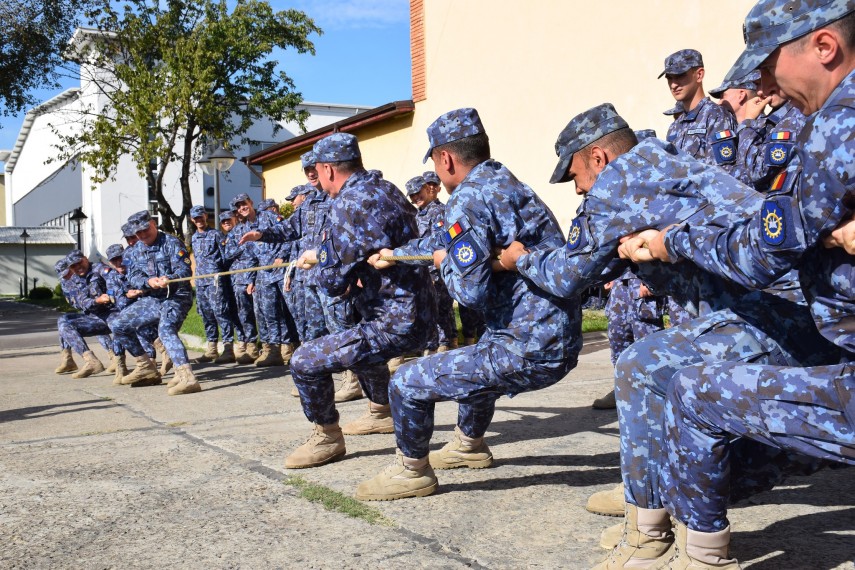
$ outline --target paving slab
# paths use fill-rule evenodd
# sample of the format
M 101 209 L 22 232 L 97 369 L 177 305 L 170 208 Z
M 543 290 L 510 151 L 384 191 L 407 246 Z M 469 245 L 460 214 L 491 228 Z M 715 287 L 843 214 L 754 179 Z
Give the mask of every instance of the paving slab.
M 80 380 L 52 374 L 58 358 L 58 346 L 0 345 L 0 410 L 0 568 L 589 568 L 605 554 L 597 547 L 600 531 L 619 520 L 585 512 L 587 496 L 620 482 L 616 412 L 591 410 L 590 402 L 610 389 L 613 373 L 603 335 L 589 335 L 578 367 L 559 383 L 545 390 L 501 399 L 487 437 L 496 460 L 491 469 L 439 471 L 439 492 L 426 498 L 367 504 L 386 517 L 388 524 L 372 524 L 308 501 L 288 479 L 292 476 L 352 496 L 356 485 L 392 462 L 395 446 L 393 435 L 347 437 L 347 458 L 323 468 L 293 471 L 282 468 L 284 457 L 307 438 L 311 430 L 291 389 L 287 366 L 262 370 L 251 366 L 197 365 L 203 393 L 169 398 L 165 386 L 136 389 L 113 386 L 107 374 Z M 855 569 L 855 480 L 847 468 L 796 478 L 731 510 L 734 552 L 748 569 Z M 454 403 L 437 404 L 434 449 L 450 440 L 458 409 Z M 365 400 L 339 405 L 343 423 L 365 412 Z M 14 331 L 16 327 L 0 323 L 0 331 Z

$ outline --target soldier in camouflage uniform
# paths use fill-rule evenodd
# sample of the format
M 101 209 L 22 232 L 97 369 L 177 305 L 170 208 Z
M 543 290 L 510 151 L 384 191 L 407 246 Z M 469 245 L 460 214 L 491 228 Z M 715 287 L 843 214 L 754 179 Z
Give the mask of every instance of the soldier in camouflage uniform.
M 417 237 L 415 210 L 395 186 L 381 178 L 378 172 L 364 170 L 356 137 L 345 133 L 337 133 L 319 140 L 313 147 L 321 187 L 331 196 L 330 220 L 318 249 L 304 252 L 296 264 L 302 269 L 310 269 L 316 260 L 317 284 L 329 296 L 351 296 L 363 320 L 354 327 L 306 342 L 295 353 L 291 363 L 292 375 L 299 391 L 305 416 L 314 424 L 314 432 L 307 442 L 286 458 L 285 468 L 302 468 L 319 466 L 341 458 L 345 453 L 344 433 L 364 434 L 393 432 L 388 392 L 389 373 L 385 363 L 391 356 L 423 348 L 425 343 L 423 332 L 435 326 L 435 302 L 427 269 L 403 266 L 379 272 L 367 263 L 368 256 L 383 248 L 393 248 Z M 353 369 L 370 400 L 368 414 L 341 429 L 334 401 L 332 373 Z M 279 241 L 275 228 L 268 228 L 263 232 L 251 232 L 243 240 Z
M 212 277 L 195 280 L 197 306 L 197 310 L 203 321 L 207 343 L 207 350 L 197 361 L 202 362 L 214 361 L 219 364 L 236 362 L 233 343 L 234 333 L 234 310 L 232 304 L 233 295 L 230 280 L 226 277 Z M 189 215 L 197 230 L 190 239 L 195 260 L 195 275 L 218 273 L 224 271 L 227 265 L 224 259 L 224 244 L 225 236 L 217 229 L 209 229 L 207 225 L 207 215 L 204 206 L 192 206 Z M 222 330 L 223 346 L 223 354 L 218 354 L 218 342 L 220 329 Z
M 565 300 L 533 291 L 530 283 L 513 272 L 493 272 L 495 248 L 501 248 L 518 238 L 531 247 L 557 247 L 564 241 L 553 213 L 529 187 L 518 181 L 506 167 L 490 158 L 489 140 L 475 109 L 465 108 L 445 113 L 427 128 L 430 147 L 424 159 L 432 158 L 438 175 L 451 196 L 446 206 L 444 248 L 433 254 L 450 294 L 462 305 L 480 309 L 487 315 L 487 330 L 477 344 L 425 357 L 400 367 L 389 386 L 398 450 L 395 463 L 358 487 L 356 497 L 363 500 L 383 500 L 430 495 L 438 486 L 433 467 L 443 469 L 459 467 L 482 468 L 492 464 L 492 454 L 484 439 L 499 397 L 544 388 L 558 382 L 575 366 L 581 345 L 581 311 L 578 300 Z M 429 454 L 435 402 L 454 400 L 460 405 L 454 439 L 440 451 Z M 378 254 L 372 261 L 387 272 L 401 266 L 380 261 Z
M 733 80 L 726 80 L 719 86 L 709 91 L 710 97 L 718 100 L 718 104 L 731 113 L 734 117 L 737 125 L 741 125 L 746 118 L 749 111 L 752 107 L 751 103 L 757 96 L 757 89 L 760 77 L 759 72 L 754 72 L 744 77 Z
M 735 130 L 736 124 L 732 114 L 706 97 L 703 90 L 704 66 L 701 54 L 694 49 L 685 49 L 672 54 L 665 59 L 664 69 L 658 78 L 665 76 L 670 90 L 676 101 L 683 106 L 684 111 L 669 127 L 666 139 L 679 149 L 696 158 L 711 164 L 716 164 L 711 149 L 711 142 L 714 134 L 722 131 Z
M 845 200 L 852 192 L 855 113 L 855 44 L 855 1 L 798 0 L 794 2 L 763 0 L 752 9 L 745 21 L 747 47 L 729 74 L 734 77 L 760 67 L 763 93 L 787 96 L 808 118 L 794 154 L 782 176 L 796 180 L 770 192 L 759 213 L 747 213 L 740 222 L 727 227 L 680 226 L 661 232 L 644 232 L 626 244 L 623 252 L 637 261 L 686 259 L 748 287 L 762 288 L 790 268 L 796 266 L 815 325 L 812 330 L 820 332 L 837 351 L 827 350 L 826 361 L 816 364 L 819 354 L 781 367 L 734 360 L 690 367 L 678 372 L 669 390 L 666 414 L 667 454 L 660 487 L 666 508 L 677 520 L 677 549 L 668 567 L 739 568 L 728 552 L 729 530 L 725 509 L 733 491 L 734 439 L 822 460 L 855 463 L 855 402 L 853 398 L 855 350 L 851 323 L 855 298 L 852 255 L 838 246 L 847 227 L 852 228 L 853 206 Z M 776 327 L 787 326 L 778 319 Z
M 258 359 L 259 354 L 257 346 L 258 332 L 254 306 L 254 295 L 257 272 L 235 273 L 231 277 L 237 316 L 236 328 L 238 343 L 236 349 L 236 361 L 240 364 L 252 364 Z M 220 222 L 233 225 L 227 233 L 224 248 L 225 261 L 229 264 L 229 270 L 247 269 L 258 266 L 257 249 L 256 244 L 239 245 L 240 237 L 249 229 L 245 226 L 236 224 L 235 199 L 230 204 L 232 216 Z
M 72 306 L 72 298 L 69 291 L 69 280 L 72 276 L 67 259 L 68 258 L 64 257 L 55 262 L 54 268 L 57 275 L 62 293 L 68 304 Z M 65 374 L 76 371 L 79 368 L 73 358 L 73 352 L 70 345 L 60 335 L 61 357 L 60 365 L 55 370 L 55 374 Z
M 134 385 L 157 385 L 161 383 L 161 375 L 138 341 L 136 331 L 148 325 L 157 324 L 159 337 L 176 368 L 175 377 L 170 381 L 167 394 L 172 395 L 188 394 L 201 391 L 201 387 L 196 379 L 188 360 L 187 351 L 177 334 L 192 304 L 192 293 L 189 281 L 170 284 L 169 279 L 191 277 L 191 262 L 185 245 L 177 238 L 159 231 L 148 212 L 142 211 L 129 217 L 128 222 L 140 241 L 135 245 L 131 254 L 128 280 L 132 288 L 141 290 L 145 293 L 144 297 L 121 312 L 112 327 L 125 349 L 137 358 L 137 368 L 122 381 Z

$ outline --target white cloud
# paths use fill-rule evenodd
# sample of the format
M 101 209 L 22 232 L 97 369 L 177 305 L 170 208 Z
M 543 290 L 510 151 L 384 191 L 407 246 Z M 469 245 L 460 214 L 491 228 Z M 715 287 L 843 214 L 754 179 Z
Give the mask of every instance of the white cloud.
M 373 28 L 383 28 L 400 24 L 409 21 L 409 0 L 298 0 L 294 2 L 288 2 L 289 6 L 302 10 L 324 29 Z M 270 1 L 274 9 L 283 9 L 285 2 L 279 1 Z

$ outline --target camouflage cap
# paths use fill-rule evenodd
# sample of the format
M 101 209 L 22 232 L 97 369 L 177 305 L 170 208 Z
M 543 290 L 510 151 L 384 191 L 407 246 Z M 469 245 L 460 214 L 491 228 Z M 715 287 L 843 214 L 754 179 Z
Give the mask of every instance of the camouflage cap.
M 79 262 L 83 260 L 85 256 L 79 249 L 72 250 L 66 255 L 65 260 L 69 267 L 74 264 Z
M 743 89 L 755 91 L 757 90 L 760 79 L 760 72 L 756 70 L 741 78 L 733 80 L 726 80 L 719 86 L 714 89 L 709 91 L 709 95 L 719 100 L 728 89 Z
M 127 225 L 129 230 L 134 234 L 145 229 L 149 226 L 149 223 L 152 219 L 150 214 L 146 209 L 129 216 Z
M 123 246 L 120 244 L 113 244 L 108 247 L 106 251 L 106 255 L 107 259 L 111 260 L 117 258 L 122 257 L 124 250 Z
M 681 102 L 677 102 L 675 106 L 663 112 L 664 115 L 669 116 L 679 115 L 680 114 L 685 113 L 685 109 Z
M 54 264 L 54 268 L 57 275 L 61 277 L 67 273 L 69 265 L 67 260 L 64 256 Z
M 230 219 L 235 217 L 236 215 L 235 211 L 230 210 L 226 210 L 226 211 L 221 212 L 219 216 L 219 220 L 222 224 L 222 222 Z
M 189 212 L 189 216 L 192 220 L 192 218 L 201 217 L 206 215 L 206 211 L 205 207 L 200 205 L 195 205 L 197 206 L 192 206 Z
M 568 170 L 574 153 L 591 143 L 614 131 L 624 128 L 628 128 L 626 121 L 618 115 L 613 105 L 609 103 L 604 103 L 582 113 L 573 118 L 560 133 L 555 145 L 555 152 L 560 159 L 550 179 L 550 183 L 560 183 L 569 181 Z
M 656 134 L 655 130 L 651 129 L 644 129 L 640 130 L 634 131 L 636 136 L 639 141 L 649 138 L 656 138 Z
M 238 203 L 246 201 L 251 202 L 251 199 L 247 193 L 240 193 L 231 199 L 230 204 L 231 209 L 236 210 L 236 206 Z
M 430 146 L 424 158 L 423 163 L 429 158 L 434 148 L 457 140 L 484 133 L 485 131 L 477 111 L 473 108 L 462 108 L 445 113 L 435 120 L 427 129 L 427 133 Z
M 361 157 L 361 153 L 359 147 L 357 138 L 353 134 L 339 132 L 328 136 L 316 142 L 312 151 L 315 157 L 317 163 L 332 163 L 356 159 Z
M 433 184 L 440 185 L 441 183 L 439 176 L 437 175 L 435 171 L 427 171 L 422 174 L 422 176 L 428 184 Z
M 664 65 L 664 69 L 657 78 L 662 78 L 665 74 L 674 75 L 679 75 L 695 67 L 704 67 L 702 56 L 697 50 L 691 49 L 684 49 L 669 55 L 665 60 Z
M 725 81 L 741 77 L 758 68 L 774 51 L 778 46 L 805 35 L 845 16 L 855 9 L 855 0 L 760 0 L 747 15 L 743 27 L 743 31 L 746 47 L 726 76 Z
M 416 194 L 421 191 L 422 187 L 428 183 L 423 176 L 417 176 L 412 178 L 406 182 L 406 191 L 408 196 L 412 196 Z
M 301 165 L 304 170 L 315 165 L 317 161 L 313 152 L 311 150 L 301 155 Z
M 127 223 L 126 223 L 121 226 L 121 231 L 124 238 L 135 236 L 135 232 L 131 230 L 131 224 Z
M 274 206 L 278 205 L 275 200 L 270 198 L 262 200 L 258 203 L 257 208 L 260 211 L 266 210 Z

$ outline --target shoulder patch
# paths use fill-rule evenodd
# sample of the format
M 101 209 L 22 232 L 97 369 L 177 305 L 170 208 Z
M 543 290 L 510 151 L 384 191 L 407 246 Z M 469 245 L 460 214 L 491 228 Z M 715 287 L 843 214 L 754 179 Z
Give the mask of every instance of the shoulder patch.
M 776 200 L 765 200 L 761 212 L 762 229 L 764 241 L 770 245 L 777 246 L 782 244 L 786 238 L 786 223 L 784 210 L 780 206 Z
M 455 264 L 462 272 L 480 261 L 484 259 L 484 254 L 475 240 L 471 239 L 471 236 L 466 236 L 456 241 L 451 247 L 449 251 Z
M 717 164 L 731 164 L 735 163 L 737 154 L 737 148 L 736 139 L 731 136 L 728 138 L 716 139 L 712 146 L 714 158 Z M 730 133 L 730 131 L 723 131 L 723 133 Z M 716 138 L 717 136 L 722 133 L 717 133 Z
M 470 228 L 465 220 L 461 219 L 454 223 L 449 226 L 445 233 L 444 239 L 446 244 L 450 244 L 458 237 L 467 231 Z
M 580 216 L 574 219 L 568 234 L 567 244 L 566 245 L 567 249 L 574 251 L 585 247 L 589 241 L 587 233 L 587 224 L 583 222 L 585 218 Z
M 784 186 L 786 181 L 787 175 L 787 171 L 780 171 L 775 177 L 772 182 L 770 186 L 770 191 L 777 191 L 781 190 Z
M 333 245 L 332 238 L 326 236 L 326 231 L 324 234 L 324 239 L 318 251 L 318 263 L 321 268 L 329 267 L 335 265 L 339 260 L 338 255 Z
M 775 132 L 770 135 L 770 141 L 790 141 L 793 137 L 793 133 L 790 131 L 778 131 L 780 132 Z
M 774 140 L 767 145 L 764 158 L 767 165 L 772 166 L 784 166 L 789 162 L 792 152 L 793 144 L 788 142 L 780 142 L 782 141 L 786 141 L 786 139 L 772 139 Z M 777 134 L 790 134 L 788 133 L 775 133 L 773 136 Z

